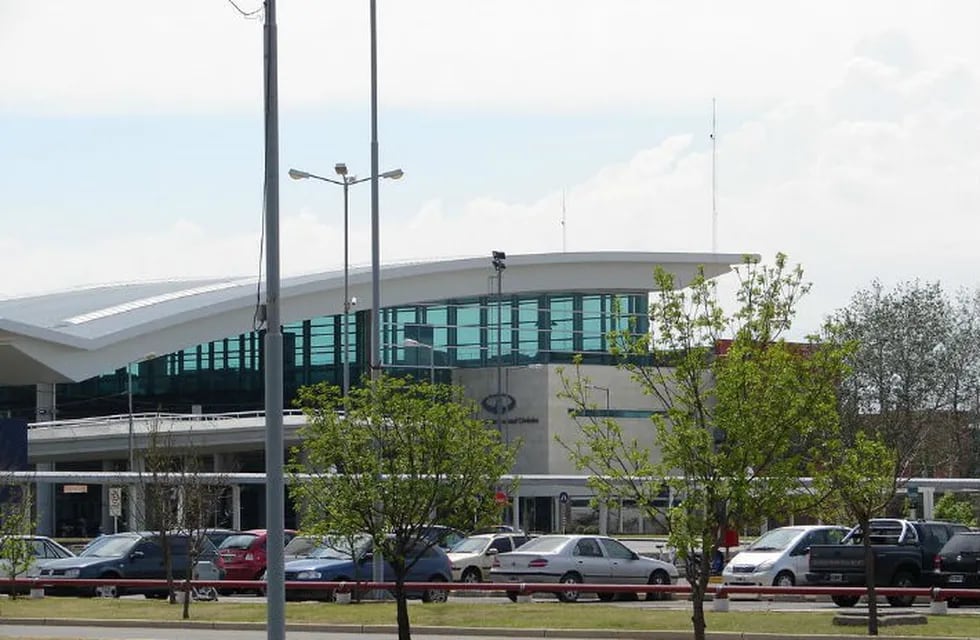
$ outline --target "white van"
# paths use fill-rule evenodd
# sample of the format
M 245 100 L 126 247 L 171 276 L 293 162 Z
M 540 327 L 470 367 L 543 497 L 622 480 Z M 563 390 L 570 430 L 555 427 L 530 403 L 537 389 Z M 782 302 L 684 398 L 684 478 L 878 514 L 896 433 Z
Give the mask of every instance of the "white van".
M 723 583 L 727 585 L 782 586 L 791 586 L 805 584 L 809 561 L 809 547 L 814 544 L 837 544 L 849 531 L 847 527 L 832 525 L 812 525 L 782 527 L 768 531 L 731 559 L 722 571 Z

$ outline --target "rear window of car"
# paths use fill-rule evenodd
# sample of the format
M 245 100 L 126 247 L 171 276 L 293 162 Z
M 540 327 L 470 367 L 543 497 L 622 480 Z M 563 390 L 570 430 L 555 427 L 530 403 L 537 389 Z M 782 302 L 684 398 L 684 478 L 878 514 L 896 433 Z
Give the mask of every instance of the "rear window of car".
M 258 538 L 258 536 L 253 534 L 240 534 L 231 536 L 222 541 L 219 549 L 248 549 Z
M 569 538 L 556 536 L 543 536 L 530 540 L 519 548 L 520 552 L 548 552 L 555 551 L 559 549 L 569 542 Z
M 943 554 L 970 552 L 980 554 L 980 533 L 958 533 L 949 540 L 943 548 Z

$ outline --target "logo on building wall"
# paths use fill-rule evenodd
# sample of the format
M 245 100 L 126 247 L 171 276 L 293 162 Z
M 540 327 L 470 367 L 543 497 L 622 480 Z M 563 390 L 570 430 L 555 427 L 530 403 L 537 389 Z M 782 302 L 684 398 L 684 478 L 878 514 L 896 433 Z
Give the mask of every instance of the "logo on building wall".
M 510 412 L 516 407 L 517 403 L 516 399 L 509 394 L 503 393 L 498 394 L 492 394 L 485 397 L 481 400 L 481 406 L 488 412 L 494 415 L 504 415 Z

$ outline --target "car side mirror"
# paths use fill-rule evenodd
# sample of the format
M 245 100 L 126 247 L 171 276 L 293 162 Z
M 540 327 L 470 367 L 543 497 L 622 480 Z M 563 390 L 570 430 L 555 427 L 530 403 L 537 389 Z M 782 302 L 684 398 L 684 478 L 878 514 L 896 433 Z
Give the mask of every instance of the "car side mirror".
M 361 558 L 361 563 L 372 561 L 373 559 L 373 552 L 366 552 Z
M 499 554 L 499 550 L 495 548 L 490 548 L 486 550 L 485 555 L 490 556 L 494 556 Z
M 133 560 L 141 559 L 141 558 L 145 557 L 145 555 L 143 551 L 135 550 L 137 551 L 133 551 L 130 555 L 130 559 Z

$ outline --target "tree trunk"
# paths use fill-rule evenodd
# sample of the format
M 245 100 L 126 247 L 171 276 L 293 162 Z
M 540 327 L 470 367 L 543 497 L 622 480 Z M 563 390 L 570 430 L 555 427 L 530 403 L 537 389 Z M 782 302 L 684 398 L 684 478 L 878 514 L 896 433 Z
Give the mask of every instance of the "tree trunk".
M 863 539 L 868 608 L 868 635 L 878 636 L 878 611 L 876 585 L 875 557 L 870 538 L 869 522 L 861 522 L 862 529 L 864 533 Z
M 701 553 L 697 563 L 686 563 L 689 574 L 687 578 L 691 585 L 692 611 L 692 624 L 694 636 L 694 640 L 705 640 L 707 627 L 704 609 L 705 596 L 710 582 L 711 544 L 706 550 L 702 544 Z M 694 567 L 694 571 L 689 570 Z
M 398 640 L 411 640 L 411 632 L 408 611 L 407 599 L 404 587 L 404 576 L 401 576 L 396 579 L 395 593 L 397 614 Z

